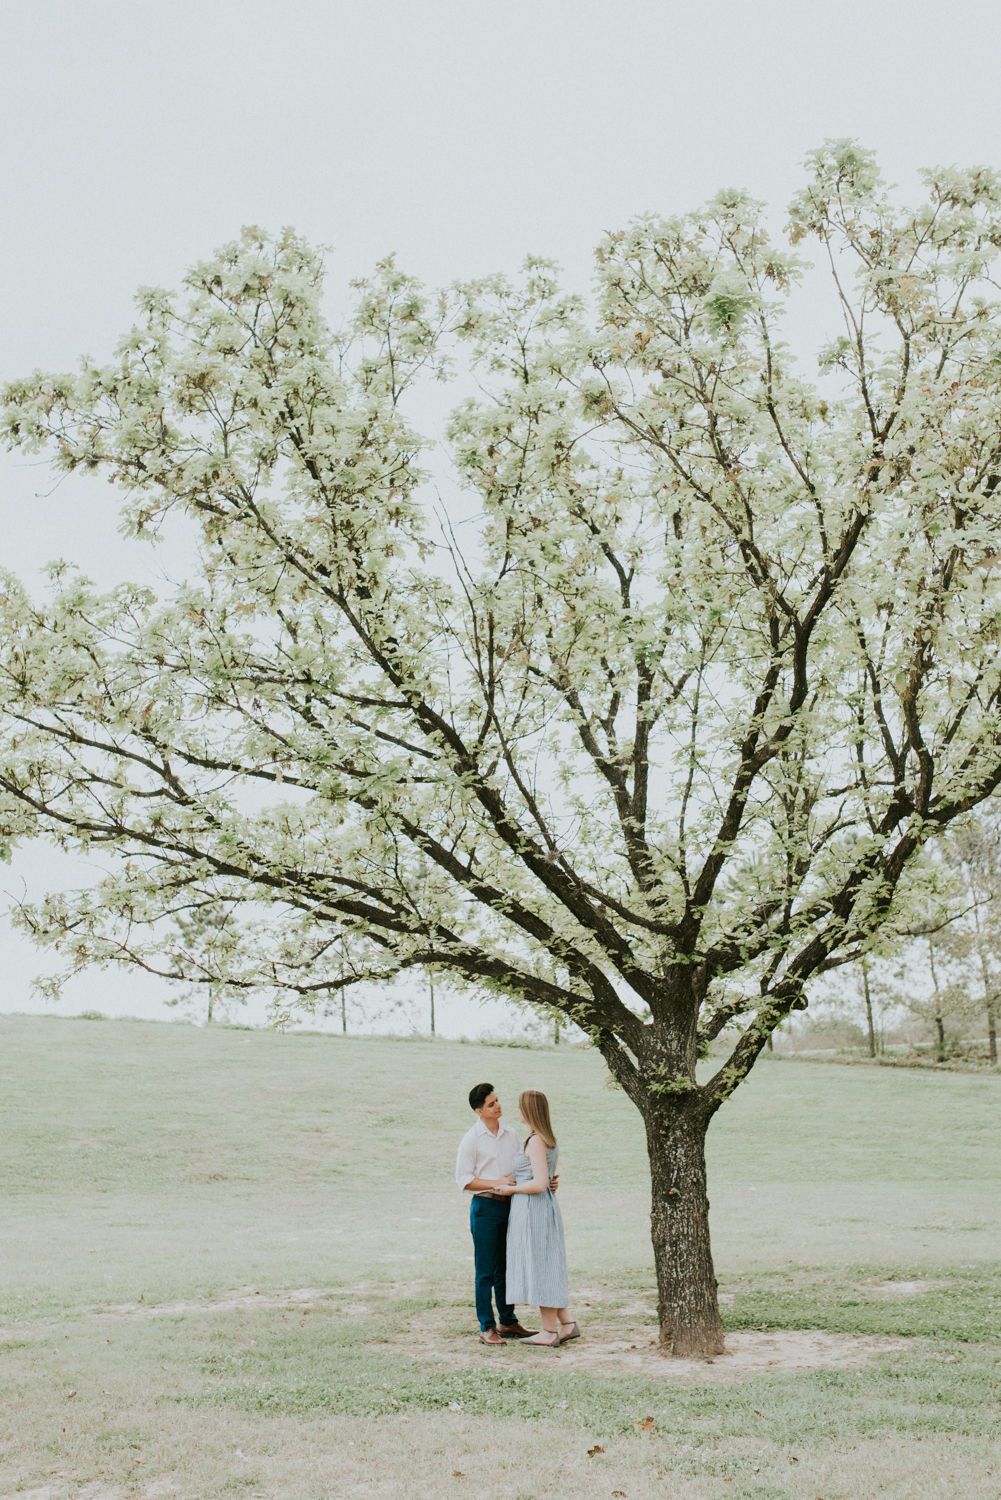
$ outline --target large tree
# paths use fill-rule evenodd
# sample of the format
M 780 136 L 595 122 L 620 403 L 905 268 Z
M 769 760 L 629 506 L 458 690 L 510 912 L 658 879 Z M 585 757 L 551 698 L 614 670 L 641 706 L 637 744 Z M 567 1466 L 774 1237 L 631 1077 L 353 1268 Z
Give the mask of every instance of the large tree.
M 118 960 L 184 974 L 177 924 L 206 909 L 233 916 L 221 984 L 267 984 L 293 998 L 422 967 L 537 1004 L 585 1029 L 646 1125 L 662 1342 L 677 1355 L 711 1355 L 723 1346 L 709 1238 L 704 1144 L 708 1125 L 815 976 L 858 957 L 907 900 L 908 872 L 924 842 L 1001 783 L 997 584 L 991 565 L 1001 543 L 1001 319 L 989 275 L 1001 236 L 1001 181 L 989 170 L 927 173 L 928 201 L 912 212 L 893 205 L 867 152 L 841 141 L 818 150 L 791 210 L 792 240 L 817 240 L 844 329 L 821 354 L 822 389 L 798 375 L 776 328 L 800 263 L 768 240 L 759 204 L 730 191 L 683 219 L 643 218 L 599 245 L 594 308 L 560 292 L 552 265 L 532 260 L 518 282 L 490 278 L 431 302 L 388 262 L 360 289 L 350 327 L 333 334 L 319 312 L 321 265 L 299 238 L 248 234 L 188 275 L 189 300 L 150 290 L 113 361 L 62 378 L 38 373 L 6 391 L 9 442 L 51 452 L 57 469 L 103 469 L 124 491 L 126 524 L 144 535 L 174 510 L 200 530 L 200 577 L 161 600 L 132 587 L 105 594 L 64 573 L 43 605 L 6 581 L 1 639 L 5 710 L 0 782 L 13 828 L 116 856 L 97 889 L 51 897 L 24 911 L 27 926 L 80 962 Z M 441 504 L 426 484 L 406 393 L 460 348 L 478 381 L 446 430 L 464 499 Z M 729 1036 L 727 1060 L 697 1076 L 699 1056 Z

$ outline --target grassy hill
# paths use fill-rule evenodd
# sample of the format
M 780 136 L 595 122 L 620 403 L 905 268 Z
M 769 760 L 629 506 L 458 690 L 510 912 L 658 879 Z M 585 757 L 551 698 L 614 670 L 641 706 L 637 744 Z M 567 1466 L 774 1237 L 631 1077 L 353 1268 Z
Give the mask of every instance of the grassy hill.
M 0 1487 L 47 1483 L 52 1500 L 103 1483 L 107 1494 L 261 1495 L 422 1494 L 442 1477 L 466 1494 L 591 1494 L 597 1470 L 580 1442 L 611 1431 L 623 1453 L 621 1488 L 631 1496 L 664 1492 L 655 1474 L 702 1500 L 706 1453 L 723 1453 L 712 1494 L 849 1496 L 922 1469 L 899 1452 L 948 1428 L 963 1474 L 987 1475 L 998 1377 L 999 1078 L 849 1069 L 766 1059 L 717 1119 L 710 1136 L 710 1190 L 717 1266 L 729 1327 L 795 1327 L 933 1341 L 935 1387 L 953 1394 L 899 1406 L 902 1353 L 840 1377 L 836 1393 L 821 1371 L 719 1387 L 709 1419 L 680 1388 L 581 1374 L 558 1400 L 549 1387 L 555 1366 L 534 1360 L 510 1389 L 455 1343 L 473 1329 L 467 1208 L 451 1180 L 456 1142 L 472 1119 L 464 1098 L 473 1082 L 493 1081 L 513 1123 L 518 1089 L 539 1086 L 549 1094 L 561 1147 L 561 1193 L 574 1295 L 592 1301 L 592 1332 L 613 1336 L 616 1317 L 651 1322 L 647 1176 L 640 1120 L 593 1052 L 214 1029 L 148 1023 L 1 1017 L 5 1381 L 25 1413 L 8 1430 Z M 834 1435 L 815 1426 L 819 1380 L 841 1437 L 869 1455 L 824 1489 L 776 1453 L 791 1440 L 822 1456 Z M 459 1457 L 462 1445 L 506 1456 L 504 1481 Z M 541 1431 L 566 1468 L 559 1487 L 537 1472 Z M 664 1448 L 633 1426 L 659 1403 L 657 1428 L 690 1433 Z M 408 1466 L 398 1467 L 399 1422 L 414 1422 Z M 140 1313 L 174 1299 L 178 1312 L 143 1320 Z M 763 1462 L 733 1465 L 761 1437 Z M 369 1470 L 348 1450 L 364 1440 L 373 1450 Z M 316 1312 L 362 1308 L 322 1327 Z M 887 1298 L 886 1282 L 920 1288 Z M 899 1494 L 966 1493 L 917 1487 Z M 213 1317 L 192 1316 L 200 1300 Z

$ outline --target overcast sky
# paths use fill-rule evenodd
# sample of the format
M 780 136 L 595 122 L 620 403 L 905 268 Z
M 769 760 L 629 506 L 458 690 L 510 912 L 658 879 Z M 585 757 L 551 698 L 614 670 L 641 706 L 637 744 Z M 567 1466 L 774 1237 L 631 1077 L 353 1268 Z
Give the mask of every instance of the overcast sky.
M 954 0 L 948 9 L 920 0 L 677 3 L 673 0 L 505 0 L 353 0 L 159 0 L 8 0 L 3 6 L 0 273 L 0 379 L 37 367 L 71 369 L 81 352 L 103 357 L 130 322 L 136 286 L 175 283 L 186 266 L 251 222 L 275 229 L 288 224 L 330 249 L 330 302 L 334 317 L 347 283 L 388 252 L 430 284 L 517 266 L 527 252 L 555 256 L 584 290 L 596 239 L 639 212 L 684 212 L 723 186 L 742 186 L 773 205 L 776 229 L 809 150 L 831 136 L 854 136 L 878 151 L 886 174 L 913 197 L 922 165 L 1001 164 L 1001 124 L 996 77 L 1001 9 L 987 0 Z M 30 579 L 54 556 L 77 560 L 101 581 L 151 576 L 166 563 L 118 539 L 113 495 L 95 482 L 51 487 L 42 468 L 7 459 L 0 469 L 0 513 L 6 565 Z M 164 1014 L 156 988 L 99 975 L 78 983 L 57 1009 Z M 0 936 L 5 978 L 0 1010 L 42 1008 L 27 992 L 39 958 L 11 936 Z M 0 886 L 36 893 L 63 874 L 37 847 L 23 852 Z M 444 1020 L 452 1034 L 500 1024 L 502 1017 L 451 1005 Z

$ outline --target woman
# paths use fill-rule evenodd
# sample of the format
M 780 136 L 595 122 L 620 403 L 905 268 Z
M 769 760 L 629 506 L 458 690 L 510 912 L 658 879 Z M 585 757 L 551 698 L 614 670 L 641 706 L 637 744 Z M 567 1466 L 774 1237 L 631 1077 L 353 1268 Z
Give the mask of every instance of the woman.
M 542 1331 L 519 1341 L 533 1346 L 554 1347 L 580 1336 L 580 1331 L 572 1316 L 568 1304 L 568 1285 L 562 1216 L 549 1184 L 555 1171 L 559 1153 L 551 1124 L 547 1097 L 536 1089 L 521 1092 L 518 1102 L 519 1119 L 530 1130 L 522 1151 L 515 1156 L 512 1165 L 514 1185 L 495 1189 L 512 1197 L 507 1239 L 506 1301 L 539 1306 Z

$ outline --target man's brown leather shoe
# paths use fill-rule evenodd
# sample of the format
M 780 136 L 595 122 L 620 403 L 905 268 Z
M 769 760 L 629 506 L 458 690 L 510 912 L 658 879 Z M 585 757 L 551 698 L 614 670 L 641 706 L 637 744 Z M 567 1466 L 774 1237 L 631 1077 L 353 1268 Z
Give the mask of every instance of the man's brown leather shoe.
M 501 1338 L 520 1338 L 533 1336 L 534 1331 L 525 1329 L 517 1322 L 511 1325 L 500 1325 L 498 1329 Z
M 482 1330 L 479 1335 L 480 1342 L 487 1345 L 500 1345 L 504 1342 L 494 1327 L 486 1330 Z

